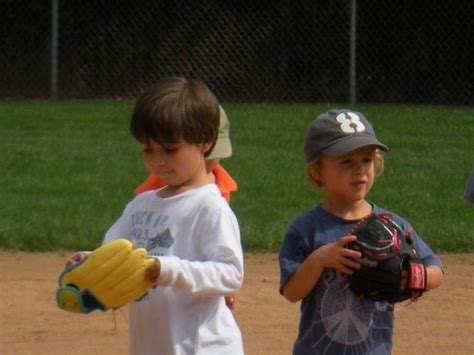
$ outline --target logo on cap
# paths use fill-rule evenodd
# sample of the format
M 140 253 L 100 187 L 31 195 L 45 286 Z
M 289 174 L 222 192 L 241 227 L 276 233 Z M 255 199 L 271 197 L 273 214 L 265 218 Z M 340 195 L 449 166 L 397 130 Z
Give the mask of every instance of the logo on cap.
M 356 113 L 352 112 L 343 112 L 345 113 L 340 113 L 336 118 L 337 121 L 340 125 L 341 130 L 346 133 L 351 133 L 362 132 L 366 129 L 365 125 L 361 122 L 360 118 Z

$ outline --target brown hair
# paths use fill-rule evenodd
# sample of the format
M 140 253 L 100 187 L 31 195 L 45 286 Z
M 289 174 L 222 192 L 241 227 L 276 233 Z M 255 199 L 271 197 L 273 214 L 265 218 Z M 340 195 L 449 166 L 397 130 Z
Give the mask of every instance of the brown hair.
M 317 178 L 319 171 L 321 167 L 321 159 L 322 153 L 316 155 L 313 159 L 306 164 L 306 174 L 311 184 L 315 187 L 320 187 L 322 186 L 321 182 Z M 381 176 L 384 170 L 384 161 L 383 152 L 377 148 L 374 152 L 374 168 L 375 176 L 377 177 Z
M 138 99 L 134 108 L 130 124 L 130 131 L 137 141 L 143 143 L 152 140 L 160 144 L 174 144 L 181 138 L 190 144 L 198 144 L 217 141 L 220 116 L 217 99 L 207 86 L 201 80 L 176 77 L 168 77 L 160 80 L 144 92 Z

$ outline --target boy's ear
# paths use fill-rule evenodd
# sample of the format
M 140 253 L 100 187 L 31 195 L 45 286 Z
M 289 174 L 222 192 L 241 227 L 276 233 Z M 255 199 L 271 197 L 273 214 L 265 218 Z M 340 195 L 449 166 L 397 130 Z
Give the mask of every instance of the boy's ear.
M 308 164 L 306 168 L 306 172 L 309 179 L 312 185 L 316 187 L 321 187 L 323 184 L 321 180 L 317 169 L 314 165 L 315 164 Z
M 215 142 L 204 142 L 206 143 L 202 143 L 201 148 L 202 153 L 204 154 L 208 153 L 209 150 L 213 147 Z

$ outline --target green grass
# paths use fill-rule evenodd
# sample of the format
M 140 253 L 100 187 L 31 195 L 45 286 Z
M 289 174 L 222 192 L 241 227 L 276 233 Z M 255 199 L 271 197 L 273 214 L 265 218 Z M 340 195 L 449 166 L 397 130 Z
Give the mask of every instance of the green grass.
M 133 190 L 147 175 L 142 163 L 139 147 L 128 132 L 128 123 L 133 103 L 125 101 L 0 101 L 0 247 L 8 249 L 43 250 L 92 248 L 98 246 L 104 233 L 133 196 Z M 462 195 L 468 175 L 473 166 L 474 109 L 458 107 L 396 106 L 379 105 L 350 107 L 364 113 L 372 123 L 380 140 L 389 146 L 390 151 L 386 156 L 386 169 L 367 198 L 406 217 L 420 234 L 436 251 L 465 252 L 474 250 L 474 207 L 463 200 Z M 321 200 L 321 192 L 310 187 L 304 174 L 303 139 L 308 122 L 319 113 L 329 110 L 333 105 L 251 104 L 224 104 L 230 120 L 234 156 L 222 163 L 238 183 L 239 191 L 232 196 L 231 204 L 239 218 L 245 250 L 277 250 L 288 225 L 300 213 L 311 208 Z

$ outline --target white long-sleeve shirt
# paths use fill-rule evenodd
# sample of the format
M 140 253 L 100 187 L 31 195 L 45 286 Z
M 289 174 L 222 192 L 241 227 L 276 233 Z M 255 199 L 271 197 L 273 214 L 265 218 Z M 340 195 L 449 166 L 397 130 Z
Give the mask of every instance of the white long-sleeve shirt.
M 149 255 L 158 258 L 161 264 L 161 271 L 157 287 L 153 289 L 141 300 L 130 305 L 129 331 L 129 353 L 133 355 L 178 354 L 243 354 L 241 333 L 230 310 L 225 304 L 224 296 L 235 292 L 240 288 L 243 278 L 243 256 L 240 240 L 240 232 L 236 217 L 213 183 L 172 197 L 164 198 L 159 197 L 156 190 L 143 193 L 139 195 L 127 205 L 122 215 L 108 231 L 103 243 L 119 238 L 126 238 L 133 242 L 135 248 L 142 247 L 147 249 Z

